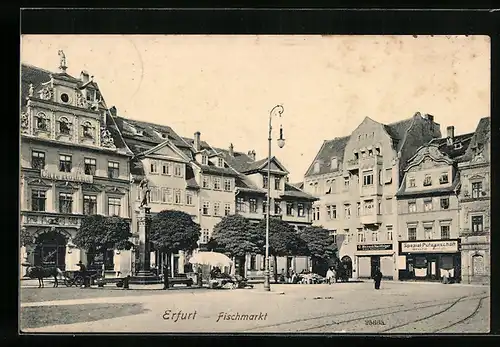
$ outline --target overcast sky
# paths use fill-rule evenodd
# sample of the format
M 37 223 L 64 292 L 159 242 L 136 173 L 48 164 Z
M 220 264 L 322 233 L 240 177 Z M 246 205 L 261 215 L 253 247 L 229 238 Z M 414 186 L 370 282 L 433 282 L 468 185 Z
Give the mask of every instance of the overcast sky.
M 286 146 L 280 150 L 273 140 L 273 152 L 291 173 L 291 182 L 302 181 L 304 175 L 324 140 L 349 135 L 367 116 L 379 122 L 388 123 L 410 117 L 417 111 L 434 115 L 445 136 L 447 125 L 454 125 L 456 134 L 474 131 L 479 119 L 490 115 L 490 38 L 485 36 L 328 36 L 150 36 L 140 35 L 118 36 L 27 35 L 22 37 L 21 61 L 56 72 L 59 65 L 58 49 L 65 50 L 69 74 L 78 77 L 81 70 L 87 70 L 99 85 L 109 107 L 115 105 L 120 116 L 171 126 L 181 136 L 192 137 L 195 131 L 201 131 L 201 137 L 213 146 L 227 148 L 232 141 L 236 151 L 256 150 L 257 159 L 267 157 L 268 118 L 270 110 L 277 104 L 284 105 L 283 119 L 273 119 L 274 139 L 278 137 L 279 123 L 283 124 Z

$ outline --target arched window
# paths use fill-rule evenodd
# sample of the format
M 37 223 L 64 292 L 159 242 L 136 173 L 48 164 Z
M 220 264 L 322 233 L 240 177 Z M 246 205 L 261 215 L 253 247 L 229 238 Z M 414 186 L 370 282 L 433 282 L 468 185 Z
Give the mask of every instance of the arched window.
M 84 122 L 82 126 L 83 130 L 83 136 L 87 138 L 93 138 L 92 129 L 93 128 L 91 123 L 87 121 L 85 122 Z
M 67 117 L 61 117 L 59 120 L 59 132 L 60 134 L 69 135 L 70 133 L 70 123 Z
M 46 114 L 42 112 L 41 112 L 37 114 L 36 121 L 36 126 L 38 130 L 47 131 L 49 131 L 49 120 Z

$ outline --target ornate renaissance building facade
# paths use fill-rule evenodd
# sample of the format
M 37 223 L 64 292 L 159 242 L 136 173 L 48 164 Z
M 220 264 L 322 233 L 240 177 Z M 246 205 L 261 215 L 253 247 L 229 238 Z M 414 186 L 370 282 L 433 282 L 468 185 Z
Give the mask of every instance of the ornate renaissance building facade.
M 386 125 L 367 118 L 348 136 L 325 141 L 304 176 L 304 191 L 320 199 L 313 206 L 313 224 L 322 226 L 330 231 L 337 244 L 341 260 L 350 269 L 352 278 L 369 278 L 378 266 L 385 277 L 398 279 L 397 262 L 397 208 L 395 196 L 404 173 L 408 159 L 414 156 L 418 148 L 433 139 L 441 137 L 439 124 L 435 123 L 433 116 L 417 113 L 412 117 L 399 122 Z
M 23 64 L 21 68 L 21 152 L 20 185 L 20 228 L 33 235 L 33 243 L 21 249 L 21 262 L 28 262 L 37 266 L 56 266 L 63 270 L 74 270 L 79 260 L 101 259 L 108 270 L 116 272 L 126 272 L 130 270 L 130 251 L 121 252 L 110 249 L 107 255 L 87 255 L 71 242 L 83 216 L 92 214 L 113 215 L 129 218 L 129 159 L 132 153 L 127 150 L 107 109 L 97 83 L 84 70 L 78 80 L 67 73 L 65 54 L 61 52 L 60 72 L 55 73 L 32 66 Z M 21 266 L 21 276 L 26 269 Z

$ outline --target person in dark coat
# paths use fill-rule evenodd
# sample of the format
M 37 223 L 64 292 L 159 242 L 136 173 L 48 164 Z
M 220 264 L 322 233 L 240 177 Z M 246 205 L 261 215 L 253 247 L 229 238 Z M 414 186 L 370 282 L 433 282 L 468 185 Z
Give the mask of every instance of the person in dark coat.
M 375 289 L 378 290 L 380 289 L 380 284 L 383 276 L 379 268 L 377 267 L 374 274 L 373 279 L 374 279 Z
M 163 267 L 163 282 L 164 284 L 163 289 L 165 290 L 169 288 L 169 279 L 168 281 L 169 276 L 168 265 L 164 264 Z
M 87 269 L 85 265 L 83 264 L 81 260 L 80 260 L 78 264 L 76 264 L 80 269 L 80 275 L 82 278 L 83 282 L 82 284 L 82 288 L 85 287 L 90 287 L 90 284 L 87 278 Z

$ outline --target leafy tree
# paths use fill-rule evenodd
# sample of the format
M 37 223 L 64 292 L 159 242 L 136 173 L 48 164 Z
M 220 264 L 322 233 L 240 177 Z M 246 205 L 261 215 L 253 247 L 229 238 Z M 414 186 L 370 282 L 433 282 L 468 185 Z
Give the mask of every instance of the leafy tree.
M 274 267 L 274 278 L 276 282 L 278 277 L 277 268 L 277 257 L 286 256 L 303 255 L 307 255 L 307 247 L 304 241 L 300 237 L 295 228 L 285 221 L 284 221 L 279 218 L 270 218 L 269 235 L 269 253 L 273 258 L 275 266 Z M 264 241 L 263 243 L 262 252 L 265 253 L 265 244 L 266 220 L 264 219 L 259 222 L 257 226 L 258 231 Z
M 25 246 L 34 245 L 36 241 L 34 232 L 28 228 L 21 228 L 20 233 L 20 242 L 21 246 Z
M 319 264 L 324 264 L 324 266 L 328 266 L 331 264 L 336 262 L 337 247 L 332 238 L 328 229 L 317 226 L 306 227 L 300 234 L 300 238 L 307 244 L 308 254 L 311 258 L 313 263 L 313 267 Z
M 244 256 L 248 253 L 260 253 L 263 242 L 261 235 L 251 223 L 248 219 L 240 215 L 230 215 L 225 217 L 214 227 L 213 238 L 214 246 L 230 256 Z
M 119 250 L 128 250 L 132 248 L 134 244 L 129 240 L 132 236 L 129 223 L 126 219 L 116 216 L 111 217 L 99 215 L 91 215 L 83 218 L 80 226 L 73 240 L 74 244 L 78 247 L 84 250 L 90 254 L 100 254 L 105 255 L 107 249 L 111 248 Z
M 198 245 L 197 243 L 201 235 L 199 224 L 195 223 L 190 215 L 182 211 L 170 210 L 163 210 L 151 218 L 150 240 L 157 250 L 167 255 L 167 262 L 170 258 L 170 255 L 179 251 L 190 251 L 196 249 Z

